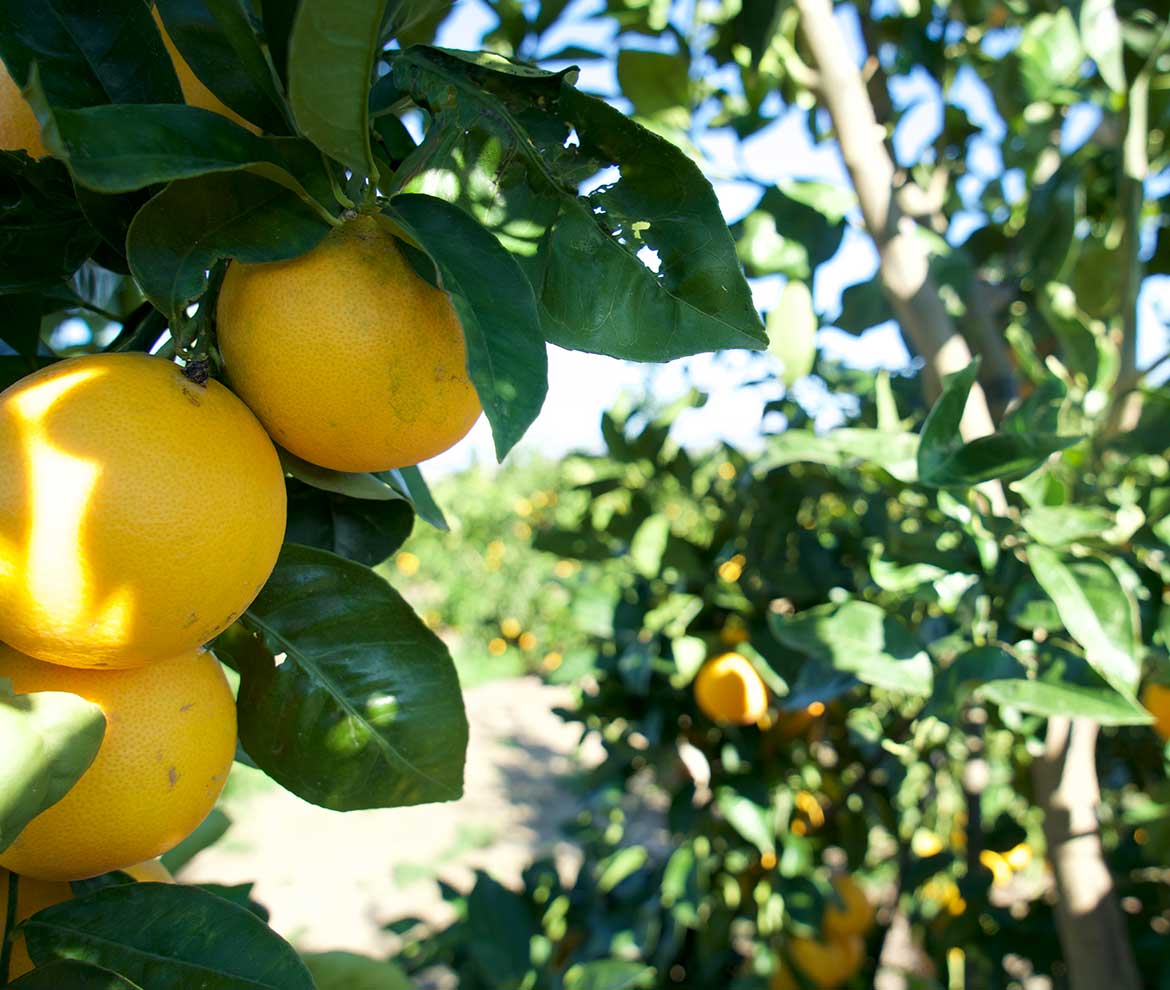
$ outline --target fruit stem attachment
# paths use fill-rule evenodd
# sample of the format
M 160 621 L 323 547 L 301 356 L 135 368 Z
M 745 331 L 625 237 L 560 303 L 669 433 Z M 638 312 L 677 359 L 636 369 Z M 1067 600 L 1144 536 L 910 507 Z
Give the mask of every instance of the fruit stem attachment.
M 0 942 L 0 983 L 6 986 L 9 981 L 9 972 L 14 928 L 16 919 L 19 877 L 15 872 L 9 872 L 7 882 L 6 914 L 3 931 L 3 938 Z
M 199 356 L 187 362 L 182 368 L 182 372 L 185 377 L 196 385 L 205 386 L 210 376 L 210 360 L 205 356 Z

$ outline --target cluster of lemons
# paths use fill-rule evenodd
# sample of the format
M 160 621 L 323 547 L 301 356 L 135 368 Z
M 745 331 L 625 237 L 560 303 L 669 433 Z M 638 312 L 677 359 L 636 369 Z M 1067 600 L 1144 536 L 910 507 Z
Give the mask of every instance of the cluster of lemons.
M 124 352 L 68 358 L 33 373 L 0 394 L 0 675 L 18 695 L 48 691 L 73 693 L 101 708 L 107 725 L 97 756 L 66 796 L 36 816 L 0 856 L 0 868 L 18 875 L 16 915 L 19 919 L 70 895 L 67 882 L 125 869 L 144 879 L 168 879 L 147 863 L 184 839 L 208 813 L 222 789 L 236 750 L 236 703 L 222 668 L 205 646 L 239 617 L 261 590 L 277 561 L 286 523 L 285 473 L 273 441 L 312 464 L 343 472 L 379 471 L 414 464 L 448 448 L 466 434 L 482 410 L 467 371 L 462 330 L 448 296 L 416 275 L 397 245 L 403 235 L 380 214 L 346 215 L 313 250 L 289 262 L 229 265 L 219 297 L 216 336 L 231 389 L 208 377 L 202 361 L 183 367 L 159 357 Z M 46 153 L 35 118 L 6 70 L 0 64 L 0 147 L 42 157 Z M 163 33 L 188 101 L 238 119 L 199 82 Z M 28 969 L 28 958 L 17 955 L 10 976 Z M 7 898 L 7 873 L 0 870 L 0 898 Z

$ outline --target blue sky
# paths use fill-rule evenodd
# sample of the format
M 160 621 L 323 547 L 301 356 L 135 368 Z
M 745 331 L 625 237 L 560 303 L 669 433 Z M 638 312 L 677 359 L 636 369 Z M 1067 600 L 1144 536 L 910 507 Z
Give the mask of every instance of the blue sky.
M 540 417 L 516 449 L 517 454 L 534 453 L 557 456 L 574 449 L 600 449 L 599 417 L 625 390 L 647 388 L 666 401 L 694 385 L 711 393 L 707 407 L 684 414 L 675 426 L 674 438 L 688 446 L 702 447 L 722 439 L 748 450 L 758 446 L 763 404 L 781 394 L 781 384 L 763 371 L 780 366 L 771 356 L 734 353 L 698 356 L 657 366 L 637 365 L 550 347 L 549 395 Z M 760 195 L 760 185 L 788 178 L 814 179 L 848 187 L 846 172 L 836 149 L 812 143 L 801 111 L 793 108 L 741 145 L 730 132 L 702 131 L 696 135 L 726 219 L 733 223 L 752 209 Z M 974 203 L 983 184 L 1002 175 L 1009 194 L 1023 189 L 1023 177 L 1004 172 L 997 145 L 1005 129 L 981 81 L 971 73 L 960 73 L 949 95 L 984 132 L 972 139 L 971 175 L 963 178 L 960 192 Z M 892 98 L 909 109 L 893 139 L 899 163 L 913 162 L 941 124 L 943 96 L 924 71 L 892 82 Z M 847 285 L 873 277 L 877 269 L 877 253 L 854 219 L 837 254 L 817 271 L 812 288 L 817 311 L 831 316 L 839 311 L 841 292 Z M 858 338 L 827 325 L 817 333 L 821 352 L 866 367 L 903 368 L 909 359 L 895 326 L 886 323 Z M 1140 298 L 1139 364 L 1144 366 L 1166 350 L 1170 317 L 1170 278 L 1150 278 Z M 484 34 L 496 25 L 495 15 L 479 0 L 460 0 L 438 37 L 439 45 L 475 50 Z M 476 462 L 494 463 L 490 431 L 482 418 L 465 441 L 427 465 L 428 474 L 442 474 Z M 545 37 L 542 51 L 550 54 L 569 44 L 582 44 L 600 51 L 616 51 L 616 24 L 600 19 L 587 26 L 569 25 Z M 613 61 L 581 62 L 581 87 L 609 97 L 621 108 Z M 1085 141 L 1097 123 L 1099 111 L 1087 106 L 1073 109 L 1062 133 L 1063 150 L 1070 151 Z M 784 280 L 778 276 L 752 282 L 757 306 L 766 313 L 778 298 Z M 850 9 L 837 13 L 858 62 L 862 51 L 855 13 Z M 958 244 L 981 222 L 976 214 L 958 218 L 949 235 Z M 568 14 L 600 8 L 599 0 L 574 0 Z M 1151 180 L 1151 194 L 1160 195 L 1169 179 Z M 1004 31 L 997 43 L 1010 46 L 1015 39 Z M 749 384 L 763 377 L 772 378 L 767 384 Z

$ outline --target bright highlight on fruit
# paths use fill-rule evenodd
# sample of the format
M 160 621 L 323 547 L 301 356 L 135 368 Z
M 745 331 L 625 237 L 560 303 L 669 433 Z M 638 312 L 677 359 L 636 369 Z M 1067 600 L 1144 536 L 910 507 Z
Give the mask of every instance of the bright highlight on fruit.
M 247 402 L 277 443 L 314 464 L 346 472 L 375 471 L 416 464 L 447 449 L 468 433 L 482 409 L 468 374 L 462 329 L 448 295 L 419 276 L 403 254 L 393 223 L 381 215 L 359 215 L 330 232 L 318 246 L 291 261 L 229 266 L 218 302 L 218 340 L 232 388 Z
M 750 725 L 756 723 L 767 712 L 768 692 L 760 676 L 745 657 L 736 653 L 725 653 L 706 662 L 695 678 L 694 691 L 696 702 L 703 713 L 719 724 Z
M 0 645 L 0 678 L 10 678 L 17 695 L 50 690 L 74 693 L 100 707 L 106 718 L 105 735 L 93 763 L 62 799 L 34 818 L 0 856 L 0 867 L 43 880 L 75 880 L 125 868 L 163 854 L 189 835 L 210 811 L 224 785 L 236 748 L 236 713 L 234 699 L 221 667 L 209 652 L 192 652 L 155 664 L 124 670 L 84 670 L 40 662 Z
M 41 659 L 78 667 L 128 667 L 168 658 L 204 645 L 225 629 L 252 602 L 272 571 L 284 536 L 286 501 L 283 471 L 271 442 L 244 404 L 217 382 L 195 385 L 172 362 L 139 354 L 105 354 L 67 359 L 28 376 L 0 394 L 0 586 L 0 640 Z

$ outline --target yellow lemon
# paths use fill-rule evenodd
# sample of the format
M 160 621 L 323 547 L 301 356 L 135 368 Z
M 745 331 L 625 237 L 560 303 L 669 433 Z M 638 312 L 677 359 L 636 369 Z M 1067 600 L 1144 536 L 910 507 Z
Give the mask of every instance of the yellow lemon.
M 72 891 L 68 882 L 51 882 L 21 876 L 17 878 L 17 888 L 15 921 L 20 922 L 44 909 L 72 898 Z M 13 980 L 30 971 L 34 968 L 22 934 L 17 933 L 13 939 L 7 978 L 0 972 L 0 984 L 6 985 L 8 980 Z M 8 870 L 0 869 L 0 940 L 5 936 L 9 885 L 11 876 Z
M 275 564 L 284 534 L 286 503 L 283 471 L 271 442 L 245 405 L 218 382 L 195 385 L 172 362 L 139 354 L 104 354 L 67 359 L 28 376 L 0 394 L 0 611 L 0 640 L 41 659 L 82 667 L 126 667 L 170 657 L 205 644 L 225 629 L 253 601 Z
M 466 352 L 462 330 L 448 295 L 417 275 L 397 246 L 394 225 L 383 216 L 360 215 L 332 230 L 318 246 L 294 260 L 263 264 L 230 264 L 223 283 L 218 306 L 219 343 L 230 382 L 278 443 L 303 459 L 325 467 L 348 472 L 376 471 L 415 464 L 448 449 L 469 431 L 482 410 L 466 369 Z
M 1170 687 L 1155 683 L 1149 683 L 1144 689 L 1141 695 L 1141 701 L 1154 717 L 1152 727 L 1163 740 L 1170 740 Z
M 159 859 L 150 859 L 141 863 L 126 867 L 122 871 L 137 881 L 142 882 L 150 882 L 172 884 L 176 883 L 174 877 Z
M 222 102 L 194 73 L 190 66 L 179 52 L 167 31 L 156 8 L 152 8 L 152 13 L 161 35 L 165 47 L 170 57 L 185 100 L 188 105 L 212 111 L 224 116 L 254 133 L 259 134 L 260 129 L 246 120 Z
M 840 907 L 831 903 L 825 909 L 823 921 L 823 930 L 829 937 L 843 937 L 851 935 L 864 935 L 871 929 L 874 919 L 874 909 L 864 891 L 851 876 L 842 874 L 833 877 L 833 886 L 842 903 Z
M 26 100 L 4 64 L 0 60 L 0 150 L 25 150 L 32 158 L 41 158 L 48 155 L 41 137 L 40 127 L 31 107 Z
M 793 963 L 819 988 L 827 988 L 847 982 L 863 966 L 865 950 L 864 942 L 860 935 L 853 934 L 839 938 L 827 938 L 823 940 L 796 937 L 790 940 L 789 950 Z
M 694 694 L 699 708 L 714 722 L 739 725 L 752 725 L 765 714 L 768 702 L 768 692 L 760 676 L 745 657 L 736 653 L 725 653 L 706 662 L 695 677 Z
M 189 835 L 211 810 L 225 782 L 236 750 L 236 716 L 234 700 L 221 667 L 212 655 L 201 650 L 138 668 L 104 671 L 79 669 L 44 663 L 0 645 L 0 678 L 10 678 L 17 694 L 52 691 L 73 693 L 99 706 L 107 719 L 105 733 L 95 760 L 65 796 L 33 819 L 0 856 L 0 867 L 43 880 L 74 880 L 126 868 L 163 854 Z

